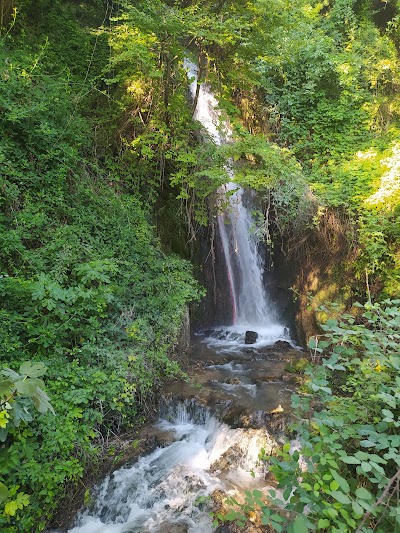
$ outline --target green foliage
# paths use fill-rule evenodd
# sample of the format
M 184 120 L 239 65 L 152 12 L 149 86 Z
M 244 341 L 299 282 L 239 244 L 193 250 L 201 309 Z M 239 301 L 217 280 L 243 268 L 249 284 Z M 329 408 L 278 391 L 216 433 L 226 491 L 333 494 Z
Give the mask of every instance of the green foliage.
M 290 173 L 283 173 L 282 187 L 271 189 L 272 198 L 283 197 L 283 206 L 289 214 L 289 225 L 283 224 L 285 238 L 290 240 L 297 226 L 306 231 L 311 228 L 310 213 L 320 205 L 340 214 L 346 211 L 359 227 L 359 241 L 352 245 L 359 248 L 359 258 L 351 267 L 357 280 L 363 280 L 366 268 L 371 275 L 371 286 L 376 298 L 382 289 L 384 296 L 394 297 L 398 292 L 398 253 L 400 234 L 394 226 L 398 205 L 398 167 L 397 144 L 399 127 L 398 84 L 399 59 L 392 33 L 375 27 L 371 6 L 367 2 L 344 1 L 314 4 L 299 2 L 293 6 L 284 1 L 265 35 L 265 21 L 259 20 L 257 34 L 263 35 L 263 44 L 251 58 L 247 69 L 253 72 L 252 84 L 256 83 L 264 101 L 264 121 L 269 127 L 268 138 L 287 148 L 302 163 L 302 183 L 306 182 L 314 196 L 312 202 L 304 202 L 296 214 L 296 195 L 287 194 L 289 185 L 298 182 Z M 249 92 L 249 84 L 240 77 L 233 87 Z M 262 45 L 251 36 L 252 42 Z
M 298 432 L 299 450 L 287 443 L 276 457 L 270 458 L 272 472 L 277 476 L 279 488 L 283 489 L 283 498 L 275 491 L 270 491 L 271 502 L 295 513 L 304 513 L 307 506 L 307 525 L 312 530 L 326 529 L 330 531 L 370 531 L 374 523 L 379 524 L 374 531 L 395 531 L 399 526 L 398 502 L 395 487 L 400 467 L 399 454 L 400 440 L 398 432 L 400 408 L 400 394 L 398 341 L 400 329 L 399 301 L 386 301 L 382 304 L 367 304 L 359 324 L 352 315 L 342 315 L 338 321 L 330 320 L 323 328 L 326 332 L 322 339 L 310 343 L 314 353 L 323 353 L 321 365 L 308 370 L 310 395 L 293 397 L 296 415 L 302 420 L 293 428 Z
M 287 372 L 303 374 L 309 363 L 307 359 L 305 358 L 301 358 L 299 359 L 295 359 L 291 360 L 285 365 L 285 369 Z
M 33 420 L 32 412 L 32 405 L 41 413 L 45 413 L 49 410 L 54 413 L 53 409 L 49 402 L 49 399 L 43 390 L 44 386 L 44 382 L 38 378 L 46 373 L 47 367 L 41 363 L 32 363 L 29 361 L 22 364 L 19 369 L 19 373 L 7 368 L 0 372 L 3 377 L 0 382 L 0 441 L 4 443 L 9 432 L 20 426 L 21 422 L 29 422 Z
M 89 463 L 93 470 L 101 453 L 101 443 L 122 429 L 142 423 L 162 381 L 181 372 L 171 350 L 179 333 L 186 304 L 201 294 L 187 262 L 163 252 L 150 221 L 150 210 L 142 199 L 148 197 L 154 203 L 159 182 L 158 149 L 148 155 L 131 146 L 131 159 L 117 155 L 121 146 L 109 141 L 123 119 L 125 86 L 119 85 L 111 97 L 109 86 L 99 80 L 100 69 L 106 70 L 106 32 L 87 29 L 85 25 L 106 23 L 103 10 L 109 2 L 36 2 L 24 1 L 13 31 L 0 41 L 1 80 L 0 89 L 0 207 L 0 295 L 0 359 L 2 364 L 0 424 L 2 441 L 0 499 L 5 510 L 0 516 L 0 529 L 10 533 L 20 531 L 43 532 L 69 486 L 77 485 Z M 146 134 L 157 145 L 161 137 L 150 120 Z M 48 369 L 47 398 L 40 377 L 45 364 Z M 139 161 L 149 160 L 147 168 L 131 166 L 137 156 Z M 111 66 L 125 80 L 122 64 Z M 37 406 L 41 414 L 33 419 L 31 405 Z M 185 97 L 183 88 L 178 99 L 181 108 Z M 103 118 L 104 101 L 111 118 Z M 46 412 L 52 405 L 57 417 Z M 152 71 L 156 77 L 157 61 Z
M 19 427 L 33 421 L 33 408 L 43 415 L 49 411 L 55 414 L 48 397 L 44 391 L 44 382 L 39 378 L 46 373 L 47 367 L 42 363 L 33 363 L 27 360 L 19 367 L 19 373 L 7 368 L 1 371 L 0 386 L 0 441 L 5 442 L 9 433 L 14 434 Z M 18 511 L 29 505 L 30 499 L 29 495 L 18 491 L 19 485 L 7 486 L 0 480 L 0 523 L 5 519 L 6 523 L 10 517 L 15 517 Z M 4 479 L 8 478 L 6 469 L 2 469 Z
M 217 515 L 217 521 L 236 521 L 239 526 L 244 525 L 248 518 L 258 512 L 263 524 L 271 525 L 276 532 L 338 531 L 380 532 L 397 531 L 400 521 L 397 485 L 400 475 L 400 438 L 398 429 L 400 425 L 400 387 L 399 368 L 400 300 L 388 300 L 380 304 L 357 305 L 363 312 L 358 321 L 351 315 L 343 314 L 336 320 L 329 320 L 324 327 L 325 335 L 312 339 L 310 346 L 315 357 L 322 357 L 319 365 L 309 366 L 306 372 L 308 379 L 306 393 L 292 396 L 292 405 L 298 421 L 291 428 L 297 435 L 296 441 L 286 443 L 272 458 L 261 451 L 260 458 L 268 463 L 278 482 L 277 489 L 268 489 L 268 496 L 259 490 L 247 491 L 244 505 L 232 498 L 227 501 L 232 507 L 230 513 Z

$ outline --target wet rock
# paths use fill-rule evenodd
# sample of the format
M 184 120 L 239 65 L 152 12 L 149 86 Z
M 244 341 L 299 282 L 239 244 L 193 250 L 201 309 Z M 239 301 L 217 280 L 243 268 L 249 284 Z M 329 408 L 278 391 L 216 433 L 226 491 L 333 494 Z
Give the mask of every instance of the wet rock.
M 273 348 L 282 351 L 286 351 L 292 349 L 292 347 L 290 343 L 286 341 L 279 340 L 274 344 Z
M 254 331 L 249 330 L 245 332 L 245 344 L 255 344 L 258 338 L 258 333 Z
M 283 413 L 284 411 L 284 410 L 280 404 L 277 407 L 269 411 L 269 414 L 276 414 Z
M 241 383 L 241 381 L 236 377 L 229 377 L 231 378 L 227 378 L 225 381 L 226 384 L 237 385 Z
M 280 380 L 286 383 L 296 383 L 297 381 L 296 376 L 292 374 L 289 374 L 285 373 L 280 376 Z
M 239 427 L 257 429 L 263 429 L 267 428 L 270 434 L 276 437 L 282 436 L 286 428 L 287 422 L 287 414 L 283 412 L 279 413 L 272 413 L 261 410 L 250 413 L 242 413 L 234 418 L 234 427 Z
M 257 379 L 260 381 L 269 383 L 270 382 L 274 382 L 278 381 L 278 380 L 277 376 L 271 375 L 264 375 L 266 376 L 261 376 Z
M 276 447 L 276 441 L 266 430 L 252 429 L 239 429 L 240 441 L 235 443 L 222 454 L 220 458 L 213 463 L 211 467 L 211 472 L 216 472 L 235 471 L 238 467 L 248 471 L 257 463 L 258 454 L 261 448 L 265 449 L 267 453 L 271 453 Z M 260 465 L 256 467 L 258 471 L 263 473 L 267 470 L 264 465 Z
M 268 346 L 260 348 L 257 350 L 253 350 L 255 354 L 257 359 L 265 359 L 263 360 L 269 359 L 273 360 L 278 357 L 279 358 L 281 358 L 282 350 L 277 349 L 272 346 Z
M 290 359 L 287 363 L 285 367 L 286 372 L 302 374 L 309 363 L 309 361 L 305 358 L 299 358 L 297 359 Z
M 163 522 L 158 530 L 159 533 L 187 533 L 188 531 L 188 525 L 181 523 Z
M 269 526 L 265 526 L 253 524 L 250 522 L 241 527 L 240 527 L 234 523 L 224 523 L 217 527 L 214 533 L 272 533 L 275 531 Z

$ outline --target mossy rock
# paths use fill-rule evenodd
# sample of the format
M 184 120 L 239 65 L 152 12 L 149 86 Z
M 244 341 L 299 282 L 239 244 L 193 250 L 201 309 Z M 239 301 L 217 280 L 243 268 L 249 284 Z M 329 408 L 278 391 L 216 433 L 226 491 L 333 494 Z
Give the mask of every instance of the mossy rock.
M 309 362 L 306 358 L 301 358 L 299 359 L 295 359 L 288 362 L 285 366 L 285 371 L 291 373 L 303 374 Z

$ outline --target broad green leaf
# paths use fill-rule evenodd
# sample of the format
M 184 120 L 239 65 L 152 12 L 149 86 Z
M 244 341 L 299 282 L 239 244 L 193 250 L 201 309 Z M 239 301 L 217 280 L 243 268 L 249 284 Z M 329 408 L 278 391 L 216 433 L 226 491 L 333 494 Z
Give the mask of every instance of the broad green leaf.
M 4 483 L 0 482 L 0 503 L 4 502 L 8 498 L 9 494 L 9 491 L 7 487 Z
M 356 519 L 361 517 L 362 515 L 363 517 L 364 512 L 363 508 L 357 502 L 353 500 L 352 503 L 353 515 Z
M 337 500 L 339 502 L 345 505 L 350 504 L 351 502 L 350 498 L 345 494 L 339 491 L 332 491 L 331 494 L 331 496 Z
M 50 410 L 51 414 L 55 414 L 54 410 L 50 403 L 48 396 L 39 388 L 36 388 L 36 392 L 34 396 L 32 396 L 32 400 L 36 408 L 39 412 L 43 414 L 48 413 L 46 412 Z
M 350 491 L 350 487 L 347 481 L 336 472 L 335 470 L 331 469 L 330 471 L 333 477 L 340 487 L 344 493 L 349 493 Z
M 361 469 L 366 473 L 370 472 L 372 469 L 372 467 L 369 462 L 367 462 L 363 461 L 361 464 Z
M 361 446 L 364 447 L 375 447 L 376 445 L 376 443 L 372 441 L 368 440 L 362 440 L 360 443 Z
M 306 523 L 306 521 L 303 515 L 299 515 L 293 523 L 291 524 L 293 533 L 308 533 L 308 529 Z
M 19 507 L 17 501 L 13 500 L 8 502 L 7 502 L 4 509 L 4 514 L 10 516 L 15 516 L 16 513 Z
M 347 464 L 360 464 L 361 462 L 360 460 L 353 456 L 343 456 L 345 457 L 340 457 L 340 459 L 341 461 L 346 463 Z
M 15 427 L 19 427 L 21 421 L 28 422 L 33 421 L 33 416 L 25 404 L 24 406 L 24 399 L 17 399 L 13 404 L 13 422 Z
M 36 392 L 37 387 L 35 383 L 33 383 L 28 379 L 24 380 L 19 380 L 15 382 L 15 387 L 16 389 L 20 395 L 32 397 Z
M 9 396 L 11 393 L 11 387 L 12 389 L 14 382 L 8 379 L 7 379 L 0 379 L 0 395 Z
M 6 368 L 1 371 L 1 374 L 7 376 L 13 380 L 13 381 L 20 378 L 20 375 L 12 369 Z
M 355 492 L 356 496 L 361 499 L 364 500 L 368 500 L 372 499 L 372 496 L 368 490 L 363 487 L 358 487 Z
M 39 363 L 28 361 L 26 361 L 21 365 L 19 370 L 21 374 L 26 375 L 32 378 L 36 378 L 41 376 L 45 374 L 47 370 L 47 368 L 45 364 L 39 362 Z
M 335 480 L 333 480 L 330 484 L 330 490 L 335 491 L 339 488 L 339 483 Z

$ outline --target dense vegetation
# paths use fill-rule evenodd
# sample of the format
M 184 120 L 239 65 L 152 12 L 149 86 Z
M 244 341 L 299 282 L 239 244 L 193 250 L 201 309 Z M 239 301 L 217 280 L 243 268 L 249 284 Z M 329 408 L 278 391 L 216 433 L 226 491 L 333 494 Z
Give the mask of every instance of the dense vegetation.
M 188 263 L 164 252 L 151 224 L 150 200 L 154 202 L 153 182 L 159 182 L 155 170 L 146 166 L 146 157 L 136 166 L 118 153 L 121 144 L 113 140 L 132 111 L 117 90 L 108 92 L 105 80 L 111 78 L 106 30 L 96 32 L 85 25 L 105 24 L 106 2 L 20 2 L 15 20 L 8 18 L 1 37 L 0 132 L 1 183 L 0 250 L 1 338 L 0 355 L 4 371 L 0 382 L 1 498 L 0 527 L 2 531 L 42 531 L 65 492 L 64 485 L 82 478 L 85 466 L 95 462 L 103 443 L 123 429 L 143 422 L 159 383 L 180 370 L 171 353 L 180 329 L 186 303 L 199 295 Z M 41 378 L 45 373 L 46 391 L 55 414 L 50 413 Z M 40 361 L 39 367 L 23 361 Z M 43 414 L 35 417 L 35 407 Z
M 268 500 L 260 490 L 248 491 L 245 503 L 240 505 L 235 499 L 231 499 L 232 509 L 226 516 L 219 516 L 221 520 L 234 520 L 244 524 L 249 512 L 259 511 L 262 523 L 270 525 L 278 532 L 300 533 L 310 531 L 327 531 L 335 533 L 351 531 L 385 533 L 399 531 L 400 525 L 398 484 L 400 479 L 399 390 L 400 383 L 399 368 L 400 357 L 398 349 L 400 326 L 399 300 L 379 303 L 366 302 L 365 306 L 357 305 L 362 314 L 357 321 L 352 314 L 342 314 L 338 320 L 331 319 L 323 326 L 324 334 L 312 339 L 313 365 L 306 369 L 306 381 L 301 394 L 292 396 L 292 404 L 297 422 L 292 426 L 296 440 L 287 443 L 271 458 L 262 451 L 259 458 L 268 463 L 277 480 L 277 488 L 269 490 Z M 286 516 L 282 517 L 282 509 L 286 510 Z
M 399 69 L 398 2 L 363 0 L 290 1 L 252 0 L 190 1 L 130 0 L 0 0 L 0 203 L 1 326 L 0 433 L 1 444 L 0 527 L 8 532 L 44 530 L 68 483 L 78 482 L 87 464 L 96 461 L 99 443 L 123 428 L 140 423 L 146 417 L 146 406 L 163 378 L 180 372 L 171 355 L 187 302 L 200 295 L 187 262 L 170 253 L 186 254 L 187 231 L 192 241 L 201 225 L 213 224 L 215 191 L 226 179 L 225 158 L 232 157 L 238 181 L 259 191 L 265 210 L 264 233 L 271 247 L 280 240 L 283 250 L 301 264 L 311 258 L 320 269 L 329 265 L 329 279 L 339 286 L 347 306 L 365 294 L 364 278 L 373 299 L 394 297 L 400 291 Z M 303 504 L 311 508 L 309 527 L 338 531 L 355 530 L 367 510 L 369 523 L 387 499 L 374 506 L 395 471 L 397 443 L 392 437 L 398 424 L 398 302 L 367 309 L 365 317 L 344 316 L 334 329 L 321 361 L 326 383 L 315 377 L 314 392 L 321 394 L 318 412 L 309 414 L 310 426 L 303 435 L 305 447 L 313 445 L 319 457 L 332 448 L 337 456 L 354 458 L 326 467 L 311 453 L 309 464 L 321 463 L 317 472 L 307 472 L 299 502 L 291 502 L 293 513 L 301 513 Z M 201 79 L 211 82 L 231 123 L 235 142 L 220 148 L 201 142 L 187 100 L 187 74 L 182 64 L 186 54 L 198 59 Z M 281 466 L 295 484 L 297 462 L 287 449 Z M 397 518 L 391 510 L 379 524 L 391 532 Z M 329 484 L 328 505 L 317 503 Z M 357 394 L 365 379 L 370 383 L 363 397 Z M 319 296 L 312 292 L 305 294 L 315 306 Z M 345 323 L 357 319 L 362 325 L 349 328 Z M 366 403 L 371 407 L 359 414 L 354 411 Z M 377 433 L 389 444 L 379 448 Z M 329 286 L 324 296 L 336 296 Z M 369 343 L 372 332 L 378 341 Z

